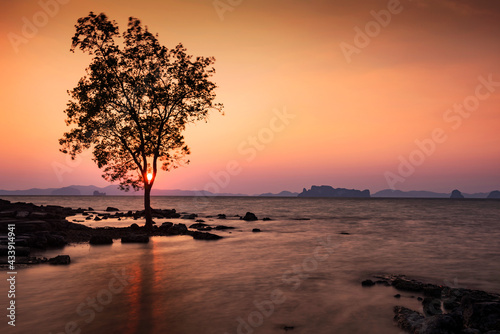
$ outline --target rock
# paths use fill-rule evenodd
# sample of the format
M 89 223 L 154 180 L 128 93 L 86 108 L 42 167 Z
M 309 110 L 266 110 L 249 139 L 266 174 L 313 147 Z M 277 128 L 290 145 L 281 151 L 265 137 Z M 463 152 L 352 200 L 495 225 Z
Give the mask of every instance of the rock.
M 188 231 L 188 229 L 185 224 L 173 224 L 167 231 L 167 233 L 173 235 L 183 235 L 187 233 Z
M 443 306 L 445 310 L 449 311 L 453 311 L 457 310 L 460 305 L 460 304 L 456 299 L 452 298 L 448 299 L 444 299 L 443 302 Z
M 268 217 L 265 217 L 261 220 L 266 221 L 271 221 L 272 219 Z
M 218 240 L 222 238 L 221 236 L 205 232 L 202 232 L 196 231 L 191 233 L 192 237 L 197 240 Z
M 93 211 L 95 210 L 91 207 L 88 207 L 87 211 Z
M 424 315 L 418 312 L 412 310 L 405 307 L 399 306 L 395 306 L 393 310 L 395 314 L 394 319 L 397 323 L 398 327 L 410 333 L 421 333 L 420 330 L 422 326 L 425 319 Z
M 113 239 L 111 237 L 107 236 L 92 236 L 90 239 L 89 243 L 92 245 L 102 245 L 111 244 L 113 243 Z
M 164 222 L 166 223 L 162 223 L 162 226 L 161 224 L 160 229 L 170 229 L 173 225 L 173 223 L 171 222 Z
M 46 236 L 47 244 L 48 247 L 62 247 L 66 245 L 67 243 L 66 239 L 63 236 L 59 235 L 50 234 Z
M 500 296 L 482 291 L 459 288 L 443 287 L 407 279 L 403 276 L 394 276 L 393 285 L 403 289 L 414 291 L 421 289 L 427 296 L 422 301 L 424 315 L 401 306 L 394 307 L 395 318 L 399 327 L 412 334 L 478 334 L 483 333 L 500 334 Z M 449 313 L 443 314 L 441 307 L 441 297 L 443 300 L 443 304 Z M 417 300 L 422 300 L 419 296 Z
M 350 235 L 350 233 L 346 232 L 341 232 L 338 234 L 345 235 Z
M 222 225 L 219 225 L 215 227 L 215 230 L 221 230 L 234 229 L 234 227 Z
M 422 291 L 425 296 L 427 296 L 437 298 L 441 298 L 443 287 L 431 284 L 424 284 L 423 287 Z
M 450 196 L 451 199 L 463 199 L 464 197 L 460 191 L 456 189 L 454 190 L 453 190 Z
M 255 233 L 257 232 L 261 232 L 261 230 L 257 228 L 255 228 L 251 231 Z
M 120 211 L 119 210 L 119 209 L 114 207 L 107 207 L 105 211 L 110 212 Z
M 396 294 L 395 296 L 394 294 L 394 298 L 401 298 L 401 295 L 400 294 Z
M 181 215 L 178 213 L 177 213 L 175 209 L 170 209 L 172 210 L 166 209 L 165 210 L 161 210 L 161 215 L 162 213 L 163 217 L 169 219 L 180 218 Z
M 51 214 L 44 212 L 31 212 L 30 214 L 30 218 L 42 219 L 51 218 Z
M 149 241 L 149 236 L 145 235 L 129 235 L 121 238 L 121 242 L 124 243 L 148 243 Z
M 194 220 L 197 216 L 197 214 L 193 214 L 195 213 L 191 214 L 190 214 L 182 216 L 182 219 L 192 219 Z
M 485 332 L 493 330 L 500 330 L 500 302 L 491 301 L 487 302 L 477 302 L 466 295 L 462 300 L 464 323 L 466 327 L 478 329 L 482 332 Z
M 198 223 L 202 223 L 206 222 L 202 219 L 199 219 L 195 221 Z
M 30 252 L 30 248 L 28 247 L 20 247 L 16 246 L 15 251 L 15 255 L 18 256 L 29 256 Z M 0 256 L 8 256 L 8 246 L 6 245 L 1 245 L 0 248 Z
M 130 229 L 135 230 L 136 230 L 140 229 L 139 225 L 135 223 L 133 223 L 130 225 Z
M 466 328 L 468 329 L 464 329 L 459 333 L 462 334 L 480 334 L 482 333 L 478 330 L 476 329 Z
M 500 199 L 500 191 L 495 190 L 495 191 L 490 192 L 490 194 L 486 197 L 489 199 Z
M 17 236 L 17 240 L 15 240 L 15 243 L 16 249 L 20 247 L 29 247 L 28 241 L 29 239 L 29 237 Z M 1 240 L 0 243 L 2 243 Z
M 377 280 L 375 283 L 378 285 L 390 286 L 390 283 L 385 280 Z
M 16 213 L 15 211 L 1 211 L 0 214 L 0 218 L 11 218 L 15 217 Z M 37 218 L 39 218 L 38 216 Z
M 421 292 L 423 289 L 423 284 L 419 282 L 413 280 L 409 280 L 404 278 L 398 277 L 392 282 L 392 286 L 398 290 L 416 292 Z
M 374 283 L 376 282 L 371 281 L 373 280 L 368 279 L 363 281 L 362 280 L 361 285 L 366 287 L 370 287 L 376 284 Z
M 96 216 L 95 215 L 94 221 L 101 221 L 102 219 L 100 217 Z
M 226 215 L 224 214 L 218 214 L 218 219 L 226 219 Z
M 423 322 L 419 334 L 454 334 L 459 333 L 462 329 L 462 322 L 460 317 L 455 315 L 446 314 L 438 315 L 426 318 Z
M 197 223 L 190 225 L 189 228 L 196 229 L 200 231 L 207 231 L 212 230 L 212 227 L 206 224 L 202 223 Z
M 69 265 L 70 263 L 70 256 L 68 255 L 59 255 L 55 257 L 50 259 L 49 258 L 49 263 L 55 265 Z
M 423 309 L 424 313 L 427 317 L 435 315 L 442 314 L 441 303 L 440 299 L 436 299 L 431 297 L 427 297 L 422 301 Z
M 50 233 L 46 231 L 43 232 L 35 232 L 37 233 L 31 235 L 27 242 L 29 246 L 30 247 L 35 248 L 44 249 L 48 246 L 48 242 L 47 237 Z
M 17 211 L 15 217 L 18 218 L 27 218 L 30 214 L 30 212 L 28 211 Z
M 26 264 L 38 264 L 45 263 L 49 261 L 47 258 L 43 257 L 43 258 L 32 257 L 28 257 L 24 259 L 22 259 L 17 263 Z
M 249 212 L 248 211 L 242 219 L 246 221 L 254 221 L 258 220 L 257 216 L 253 213 Z

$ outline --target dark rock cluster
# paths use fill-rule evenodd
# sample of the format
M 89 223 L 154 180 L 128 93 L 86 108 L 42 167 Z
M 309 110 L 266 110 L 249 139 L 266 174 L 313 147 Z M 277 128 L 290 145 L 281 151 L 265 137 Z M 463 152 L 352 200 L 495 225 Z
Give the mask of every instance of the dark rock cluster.
M 380 281 L 384 281 L 398 290 L 419 294 L 422 294 L 424 298 L 419 298 L 422 302 L 423 313 L 418 312 L 402 306 L 394 306 L 394 319 L 398 327 L 412 334 L 500 334 L 500 296 L 482 291 L 444 286 L 421 282 L 416 280 L 409 279 L 404 276 L 389 276 L 387 277 L 378 277 Z M 370 280 L 364 280 L 362 286 L 370 286 L 376 284 Z M 373 283 L 367 284 L 368 281 Z
M 20 263 L 34 264 L 39 263 L 70 264 L 66 257 L 55 260 L 47 260 L 31 257 L 32 249 L 42 250 L 63 247 L 69 243 L 88 242 L 92 245 L 108 245 L 113 243 L 113 239 L 121 239 L 121 243 L 148 243 L 151 236 L 189 235 L 198 240 L 216 240 L 223 237 L 213 234 L 200 231 L 191 231 L 183 224 L 164 223 L 159 227 L 154 225 L 152 229 L 147 229 L 134 223 L 130 227 L 118 228 L 106 227 L 94 228 L 68 221 L 66 218 L 80 213 L 86 220 L 103 220 L 111 218 L 132 218 L 137 219 L 144 216 L 144 211 L 129 212 L 120 212 L 118 208 L 108 207 L 105 213 L 97 213 L 92 208 L 84 209 L 75 209 L 54 205 L 38 206 L 31 203 L 18 202 L 12 203 L 6 200 L 0 199 L 0 263 L 6 259 L 8 248 L 8 224 L 15 224 L 16 261 Z M 181 218 L 180 214 L 173 210 L 153 210 L 153 217 L 160 218 Z M 216 230 L 230 229 L 231 227 L 220 225 L 212 228 Z
M 206 224 L 202 222 L 198 222 L 189 226 L 190 229 L 195 229 L 199 231 L 203 231 L 220 230 L 228 230 L 233 229 L 235 228 L 231 226 L 219 225 L 213 226 Z
M 246 212 L 245 216 L 242 219 L 246 221 L 254 221 L 258 220 L 257 216 L 254 213 L 250 212 Z

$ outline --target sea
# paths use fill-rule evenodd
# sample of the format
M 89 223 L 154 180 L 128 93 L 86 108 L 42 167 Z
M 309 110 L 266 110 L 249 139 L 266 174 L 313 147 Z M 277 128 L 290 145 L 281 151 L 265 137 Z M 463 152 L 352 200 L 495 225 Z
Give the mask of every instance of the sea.
M 415 293 L 401 292 L 386 286 L 362 287 L 361 281 L 379 276 L 398 274 L 436 284 L 500 293 L 500 204 L 499 200 L 287 198 L 237 197 L 152 197 L 152 208 L 174 209 L 182 213 L 195 213 L 208 224 L 234 226 L 233 230 L 212 232 L 225 237 L 217 241 L 195 240 L 188 236 L 153 237 L 148 244 L 121 244 L 119 239 L 106 246 L 76 244 L 35 254 L 41 256 L 71 255 L 70 266 L 35 265 L 16 269 L 16 327 L 8 326 L 5 314 L 0 327 L 2 333 L 152 333 L 194 334 L 311 333 L 360 334 L 373 333 L 396 334 L 403 333 L 393 322 L 393 306 L 400 305 L 421 311 L 422 307 Z M 128 196 L 63 196 L 0 196 L 9 200 L 103 211 L 109 206 L 125 211 L 143 209 L 143 198 Z M 90 226 L 126 226 L 145 221 L 131 219 L 85 220 L 82 215 L 67 218 Z M 0 284 L 2 307 L 6 315 L 7 273 Z M 195 221 L 182 219 L 156 219 L 157 225 L 167 221 L 189 225 Z M 247 212 L 253 212 L 260 220 L 249 222 L 238 219 Z M 218 219 L 217 214 L 225 214 L 228 219 Z

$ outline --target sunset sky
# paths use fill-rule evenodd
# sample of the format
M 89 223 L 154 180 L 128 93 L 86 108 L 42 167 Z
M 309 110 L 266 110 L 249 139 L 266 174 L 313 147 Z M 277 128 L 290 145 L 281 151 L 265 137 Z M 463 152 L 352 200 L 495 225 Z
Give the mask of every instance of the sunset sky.
M 208 122 L 189 126 L 184 136 L 192 152 L 189 165 L 158 176 L 155 189 L 214 190 L 252 194 L 285 190 L 299 191 L 314 184 L 376 191 L 387 188 L 449 192 L 456 188 L 464 192 L 488 192 L 500 188 L 500 2 L 485 0 L 408 0 L 394 1 L 308 0 L 163 0 L 159 1 L 63 0 L 0 0 L 1 59 L 0 190 L 59 187 L 73 185 L 108 185 L 88 154 L 73 162 L 60 152 L 58 140 L 66 130 L 64 109 L 69 98 L 66 91 L 72 89 L 85 73 L 90 57 L 79 52 L 69 52 L 76 21 L 90 12 L 104 12 L 124 30 L 129 16 L 138 17 L 168 48 L 182 42 L 190 54 L 216 57 L 217 101 L 224 104 L 225 115 L 213 113 Z

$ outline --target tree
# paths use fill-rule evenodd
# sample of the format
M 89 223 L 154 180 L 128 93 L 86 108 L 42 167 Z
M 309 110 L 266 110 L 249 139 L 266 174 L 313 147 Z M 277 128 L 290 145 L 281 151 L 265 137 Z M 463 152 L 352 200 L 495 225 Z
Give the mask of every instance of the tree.
M 77 86 L 68 93 L 71 97 L 66 110 L 66 124 L 72 127 L 59 141 L 62 146 L 61 151 L 70 155 L 72 159 L 86 149 L 92 149 L 94 162 L 103 170 L 103 178 L 111 182 L 119 182 L 121 189 L 128 191 L 131 187 L 136 190 L 144 188 L 144 200 L 146 227 L 152 228 L 152 215 L 150 201 L 150 194 L 158 172 L 158 166 L 167 171 L 177 167 L 190 152 L 182 133 L 188 123 L 206 119 L 210 110 L 222 111 L 222 105 L 214 102 L 216 85 L 210 81 L 215 71 L 211 66 L 216 60 L 212 57 L 197 57 L 194 61 L 181 43 L 171 50 L 159 44 L 158 35 L 154 35 L 135 18 L 129 18 L 127 31 L 123 33 L 123 48 L 119 47 L 115 41 L 119 36 L 118 26 L 103 13 L 96 15 L 91 12 L 88 16 L 79 19 L 72 42 L 71 52 L 78 48 L 93 57 L 84 77 L 80 79 Z

